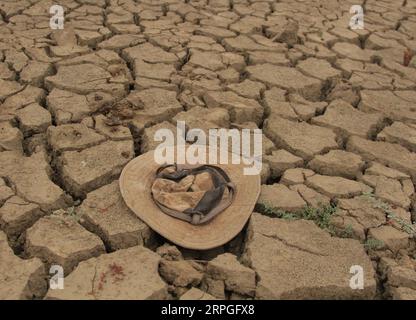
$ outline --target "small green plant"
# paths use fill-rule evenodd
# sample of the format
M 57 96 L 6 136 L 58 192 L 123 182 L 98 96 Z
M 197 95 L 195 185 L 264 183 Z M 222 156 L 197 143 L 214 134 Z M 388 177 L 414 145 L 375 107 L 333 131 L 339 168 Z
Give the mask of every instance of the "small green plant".
M 331 216 L 335 214 L 337 207 L 333 205 L 322 205 L 317 208 L 309 206 L 305 207 L 300 213 L 300 218 L 308 220 L 312 220 L 321 228 L 333 234 L 335 230 L 331 224 Z
M 274 207 L 266 203 L 261 203 L 256 205 L 256 211 L 268 216 L 288 220 L 295 220 L 300 219 L 311 220 L 315 222 L 319 227 L 333 234 L 334 234 L 334 229 L 330 222 L 331 216 L 335 214 L 337 207 L 333 205 L 321 205 L 317 208 L 310 206 L 306 206 L 302 209 L 293 213 L 282 210 Z
M 349 225 L 346 225 L 345 229 L 340 232 L 339 236 L 343 238 L 352 238 L 354 234 L 354 232 L 353 228 L 351 224 L 347 224 Z
M 281 218 L 286 212 L 282 210 L 276 208 L 267 203 L 257 203 L 255 207 L 255 209 L 256 211 L 261 213 L 264 215 L 274 218 Z
M 294 214 L 289 212 L 288 212 L 284 212 L 282 213 L 280 218 L 287 220 L 295 220 L 299 218 Z
M 364 247 L 368 250 L 376 250 L 381 249 L 384 245 L 383 241 L 376 239 L 372 238 L 368 238 L 364 244 Z
M 387 214 L 387 217 L 392 220 L 399 224 L 402 230 L 411 235 L 414 237 L 416 237 L 416 223 L 412 223 L 412 224 L 397 216 L 393 213 L 391 212 Z
M 295 213 L 287 212 L 283 210 L 274 207 L 267 203 L 257 203 L 256 206 L 255 210 L 258 212 L 262 213 L 264 215 L 274 218 L 279 218 L 287 220 L 294 220 L 298 219 L 298 218 Z
M 72 206 L 72 207 L 67 208 L 65 211 L 66 215 L 72 216 L 76 215 L 75 209 L 76 208 Z
M 77 208 L 73 206 L 67 208 L 58 210 L 53 213 L 54 215 L 63 217 L 67 217 L 77 222 L 80 220 L 81 216 L 80 212 L 77 212 Z
M 362 193 L 361 197 L 372 198 L 374 198 L 375 195 L 371 192 L 368 192 L 366 191 Z
M 391 220 L 396 222 L 401 228 L 404 231 L 413 237 L 416 237 L 416 223 L 410 223 L 395 214 L 389 204 L 386 203 L 380 199 L 376 198 L 376 196 L 372 193 L 365 193 L 364 196 L 367 197 L 373 202 L 374 208 L 378 208 L 380 209 L 386 214 L 387 218 Z

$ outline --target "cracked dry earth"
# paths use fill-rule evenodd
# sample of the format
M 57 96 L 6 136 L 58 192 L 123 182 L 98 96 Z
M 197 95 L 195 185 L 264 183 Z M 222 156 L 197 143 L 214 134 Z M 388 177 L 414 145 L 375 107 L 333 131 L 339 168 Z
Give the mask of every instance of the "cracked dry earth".
M 312 0 L 62 0 L 57 3 L 65 8 L 65 30 L 52 30 L 49 26 L 51 0 L 0 0 L 0 299 L 318 299 L 322 298 L 395 299 L 416 299 L 416 272 L 415 239 L 411 226 L 416 214 L 416 56 L 416 0 Z M 176 120 L 185 120 L 189 128 L 263 128 L 263 156 L 262 187 L 259 202 L 294 214 L 306 206 L 336 205 L 336 211 L 330 218 L 331 232 L 320 228 L 316 221 L 285 219 L 254 212 L 246 228 L 233 240 L 222 247 L 201 252 L 176 247 L 157 235 L 127 208 L 119 192 L 118 179 L 121 170 L 132 158 L 156 147 L 153 136 L 158 128 L 175 128 Z M 49 289 L 49 267 L 54 264 L 62 265 L 65 273 L 65 290 Z M 350 6 L 361 4 L 365 11 L 365 30 L 349 30 Z M 361 265 L 364 272 L 364 290 L 352 290 L 349 285 L 352 265 Z

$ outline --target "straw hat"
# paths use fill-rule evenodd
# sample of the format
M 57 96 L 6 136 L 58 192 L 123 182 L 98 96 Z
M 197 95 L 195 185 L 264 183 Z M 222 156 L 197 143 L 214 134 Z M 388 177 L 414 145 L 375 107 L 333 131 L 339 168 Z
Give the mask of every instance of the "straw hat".
M 214 248 L 222 245 L 234 238 L 242 229 L 248 220 L 253 210 L 260 192 L 260 175 L 244 175 L 244 165 L 241 160 L 239 164 L 221 164 L 213 166 L 226 174 L 231 181 L 233 186 L 232 190 L 224 192 L 233 200 L 228 199 L 227 207 L 206 223 L 194 224 L 177 218 L 161 210 L 164 206 L 157 202 L 165 197 L 155 198 L 155 189 L 165 188 L 154 182 L 160 178 L 159 173 L 163 169 L 154 159 L 154 151 L 150 151 L 129 162 L 122 171 L 119 182 L 121 193 L 128 207 L 153 230 L 172 242 L 184 248 L 202 250 Z

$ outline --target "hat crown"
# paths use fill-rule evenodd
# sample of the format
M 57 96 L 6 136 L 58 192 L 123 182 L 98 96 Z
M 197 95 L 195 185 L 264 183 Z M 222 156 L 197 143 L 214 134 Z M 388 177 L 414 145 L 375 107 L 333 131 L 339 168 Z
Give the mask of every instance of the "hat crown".
M 208 222 L 227 208 L 232 203 L 235 192 L 235 186 L 226 173 L 218 167 L 209 165 L 195 166 L 180 165 L 180 166 L 176 165 L 164 165 L 156 170 L 156 176 L 151 188 L 153 200 L 158 207 L 165 213 L 182 220 L 196 225 Z

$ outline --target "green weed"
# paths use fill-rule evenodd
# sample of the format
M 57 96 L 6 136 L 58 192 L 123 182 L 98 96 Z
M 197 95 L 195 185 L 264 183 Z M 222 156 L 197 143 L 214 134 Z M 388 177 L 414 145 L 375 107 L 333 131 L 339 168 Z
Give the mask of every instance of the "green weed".
M 365 248 L 369 250 L 374 250 L 381 249 L 384 245 L 383 241 L 377 239 L 371 238 L 369 238 L 365 241 L 364 246 Z
M 283 210 L 276 208 L 266 203 L 256 204 L 256 211 L 268 216 L 288 220 L 295 220 L 300 219 L 311 220 L 315 222 L 319 227 L 333 234 L 334 233 L 334 229 L 330 222 L 331 216 L 335 214 L 337 207 L 333 205 L 321 205 L 317 208 L 309 206 L 306 206 L 302 209 L 298 211 L 294 212 L 287 212 Z

